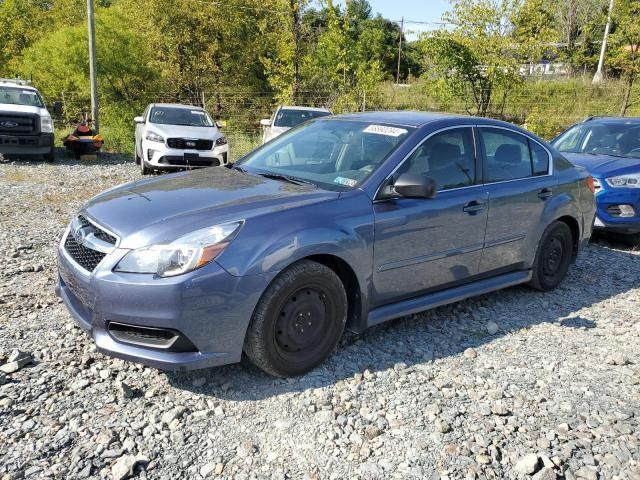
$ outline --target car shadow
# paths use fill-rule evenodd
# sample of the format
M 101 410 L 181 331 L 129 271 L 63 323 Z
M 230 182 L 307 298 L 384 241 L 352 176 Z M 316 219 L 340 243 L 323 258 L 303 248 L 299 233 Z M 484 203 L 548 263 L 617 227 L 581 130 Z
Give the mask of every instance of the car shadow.
M 176 388 L 216 398 L 237 401 L 252 401 L 288 393 L 327 386 L 363 373 L 367 370 L 375 372 L 393 368 L 399 364 L 404 368 L 428 364 L 439 358 L 461 355 L 467 349 L 480 347 L 505 335 L 543 323 L 552 324 L 558 328 L 558 336 L 565 329 L 598 329 L 597 322 L 580 316 L 580 310 L 621 294 L 640 284 L 640 271 L 637 267 L 640 254 L 627 250 L 616 250 L 598 245 L 590 245 L 579 255 L 576 265 L 572 266 L 568 276 L 555 291 L 542 293 L 521 285 L 392 321 L 370 329 L 361 335 L 345 334 L 335 354 L 318 368 L 303 376 L 289 379 L 272 378 L 244 360 L 239 364 L 185 373 L 166 373 L 169 383 Z M 486 324 L 490 321 L 495 322 L 500 330 L 494 335 L 488 333 Z M 602 281 L 601 271 L 609 271 L 606 281 Z
M 66 165 L 70 166 L 79 165 L 89 167 L 101 167 L 105 165 L 114 165 L 126 163 L 134 164 L 133 156 L 119 153 L 99 152 L 95 160 L 83 160 L 75 158 L 73 153 L 62 148 L 55 148 L 54 162 L 47 162 L 39 156 L 5 155 L 1 163 L 17 166 L 59 165 Z

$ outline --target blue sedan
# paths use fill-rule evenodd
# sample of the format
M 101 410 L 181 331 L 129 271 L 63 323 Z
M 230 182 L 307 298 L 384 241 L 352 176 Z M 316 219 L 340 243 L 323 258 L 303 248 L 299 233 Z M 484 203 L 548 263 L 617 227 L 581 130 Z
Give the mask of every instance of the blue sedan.
M 243 352 L 260 368 L 275 376 L 299 375 L 315 367 L 333 352 L 345 328 L 358 332 L 391 319 L 521 283 L 544 291 L 557 287 L 591 232 L 595 210 L 592 179 L 533 134 L 507 123 L 478 118 L 407 112 L 350 114 L 313 120 L 289 131 L 247 155 L 232 166 L 172 174 L 118 186 L 95 197 L 82 208 L 64 233 L 58 252 L 58 293 L 79 325 L 92 336 L 100 352 L 164 369 L 179 370 L 210 367 L 239 361 Z
M 579 124 L 572 126 L 551 143 L 570 161 L 587 169 L 594 178 L 596 190 L 597 215 L 595 221 L 596 229 L 623 235 L 633 243 L 640 243 L 640 118 L 625 118 L 604 117 L 600 118 L 590 118 Z

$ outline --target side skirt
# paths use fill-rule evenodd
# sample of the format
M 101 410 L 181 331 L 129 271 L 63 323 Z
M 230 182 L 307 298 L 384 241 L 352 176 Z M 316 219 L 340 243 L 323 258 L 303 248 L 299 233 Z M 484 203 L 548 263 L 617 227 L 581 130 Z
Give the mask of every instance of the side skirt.
M 409 299 L 376 308 L 368 312 L 367 323 L 367 328 L 400 317 L 416 313 L 469 298 L 512 286 L 528 282 L 532 277 L 532 273 L 529 269 L 525 271 L 518 271 L 480 280 L 467 284 Z

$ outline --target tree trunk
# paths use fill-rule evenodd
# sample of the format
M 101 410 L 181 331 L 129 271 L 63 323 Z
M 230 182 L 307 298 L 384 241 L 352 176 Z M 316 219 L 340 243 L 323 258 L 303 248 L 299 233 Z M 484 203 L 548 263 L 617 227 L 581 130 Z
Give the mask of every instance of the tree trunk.
M 629 100 L 634 81 L 633 75 L 627 76 L 627 83 L 626 81 L 624 96 L 622 106 L 621 104 L 620 116 L 624 117 L 629 106 Z

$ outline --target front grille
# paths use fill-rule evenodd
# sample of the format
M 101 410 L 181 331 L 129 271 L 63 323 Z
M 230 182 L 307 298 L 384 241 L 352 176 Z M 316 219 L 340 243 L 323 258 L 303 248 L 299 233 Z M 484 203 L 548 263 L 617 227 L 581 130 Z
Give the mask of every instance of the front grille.
M 110 244 L 115 245 L 117 241 L 117 238 L 87 220 L 85 216 L 80 215 L 77 217 L 79 222 L 82 227 L 91 226 L 93 230 L 94 236 Z
M 0 114 L 0 134 L 16 135 L 36 133 L 38 125 L 37 124 L 37 117 L 33 116 L 16 115 Z
M 204 139 L 196 139 L 174 138 L 169 138 L 167 141 L 167 145 L 171 148 L 176 149 L 207 150 L 211 150 L 213 146 L 213 141 Z M 187 145 L 187 143 L 193 143 L 192 144 Z
M 191 159 L 187 161 L 183 156 L 162 156 L 158 162 L 159 164 L 175 166 L 204 167 L 214 166 L 218 166 L 221 164 L 217 158 L 208 158 Z
M 76 240 L 73 236 L 72 232 L 69 232 L 65 240 L 64 247 L 71 258 L 78 264 L 87 271 L 92 272 L 107 254 L 90 249 L 79 243 Z
M 607 213 L 613 216 L 620 216 L 621 214 L 621 210 L 619 206 L 620 205 L 611 205 L 607 207 Z

